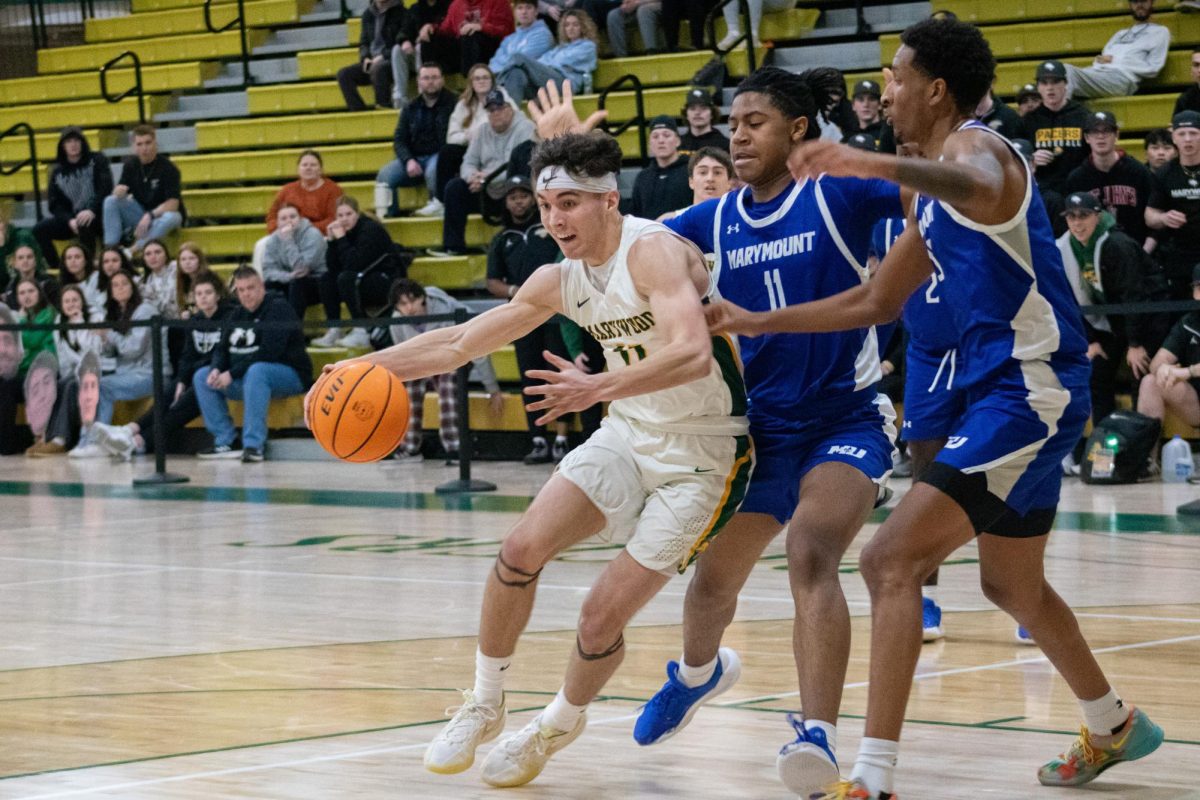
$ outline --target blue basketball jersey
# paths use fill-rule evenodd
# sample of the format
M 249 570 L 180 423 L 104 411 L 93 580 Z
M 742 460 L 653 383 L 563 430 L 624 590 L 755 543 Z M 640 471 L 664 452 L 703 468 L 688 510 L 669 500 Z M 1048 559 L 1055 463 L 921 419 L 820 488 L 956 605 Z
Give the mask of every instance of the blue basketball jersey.
M 877 219 L 901 215 L 899 187 L 887 181 L 824 177 L 793 183 L 769 202 L 755 205 L 749 187 L 694 206 L 665 224 L 715 256 L 713 275 L 720 296 L 752 311 L 765 311 L 825 298 L 867 281 L 866 263 L 872 228 Z M 751 416 L 766 416 L 783 420 L 801 419 L 828 410 L 870 402 L 875 396 L 873 385 L 880 378 L 878 344 L 873 328 L 833 333 L 811 334 L 770 334 L 758 337 L 741 337 L 741 348 Z
M 909 337 L 910 344 L 929 352 L 943 352 L 956 347 L 958 343 L 958 330 L 948 304 L 943 302 L 939 292 L 935 274 L 913 293 L 904 305 L 901 318 Z M 872 239 L 872 254 L 882 261 L 896 240 L 906 228 L 907 220 L 903 218 L 890 218 L 876 223 Z
M 950 311 L 958 333 L 957 347 L 965 357 L 964 389 L 1009 373 L 1010 369 L 1028 361 L 1047 361 L 1061 378 L 1070 374 L 1074 384 L 1081 374 L 1086 385 L 1089 366 L 1086 356 L 1087 346 L 1076 301 L 1069 285 L 1045 208 L 1027 165 L 1026 193 L 1019 213 L 1009 222 L 989 226 L 972 222 L 946 203 L 918 195 L 916 209 L 919 228 L 934 268 L 934 297 Z M 968 121 L 958 130 L 977 129 L 1008 141 L 978 121 Z M 1014 148 L 1012 154 L 1026 164 Z

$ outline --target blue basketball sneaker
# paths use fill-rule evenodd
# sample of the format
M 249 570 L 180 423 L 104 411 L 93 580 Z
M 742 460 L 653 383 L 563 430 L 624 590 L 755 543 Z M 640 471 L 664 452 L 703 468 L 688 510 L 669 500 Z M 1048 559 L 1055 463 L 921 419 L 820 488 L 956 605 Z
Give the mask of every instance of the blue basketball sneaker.
M 718 661 L 713 676 L 703 685 L 696 687 L 687 687 L 678 677 L 679 663 L 673 660 L 669 661 L 666 669 L 668 678 L 661 689 L 643 707 L 634 727 L 634 740 L 641 745 L 651 745 L 671 737 L 687 725 L 701 705 L 731 688 L 740 677 L 740 660 L 735 651 L 729 648 L 719 648 Z
M 942 625 L 942 611 L 939 605 L 931 597 L 923 597 L 923 642 L 932 642 L 945 637 Z
M 824 797 L 826 788 L 838 782 L 841 778 L 835 755 L 827 740 L 825 731 L 818 728 L 805 729 L 803 715 L 788 714 L 787 719 L 796 732 L 797 738 L 780 749 L 777 759 L 777 769 L 780 779 L 791 792 L 803 798 Z
M 1018 625 L 1015 635 L 1015 641 L 1021 644 L 1030 645 L 1034 645 L 1036 644 L 1031 634 L 1022 626 Z

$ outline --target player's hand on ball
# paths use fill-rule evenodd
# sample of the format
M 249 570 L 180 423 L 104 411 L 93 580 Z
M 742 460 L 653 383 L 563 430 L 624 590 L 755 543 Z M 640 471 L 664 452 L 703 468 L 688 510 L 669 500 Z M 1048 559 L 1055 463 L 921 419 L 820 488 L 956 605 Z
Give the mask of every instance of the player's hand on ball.
M 323 388 L 322 385 L 323 380 L 331 373 L 340 367 L 349 363 L 349 360 L 336 362 L 332 364 L 326 364 L 323 368 L 321 373 L 314 381 L 308 392 L 306 393 L 303 405 L 305 425 L 311 432 L 312 428 L 311 409 L 316 400 Z
M 703 307 L 710 333 L 732 333 L 753 336 L 761 334 L 756 325 L 756 315 L 728 301 L 715 301 Z
M 526 410 L 547 412 L 536 421 L 538 425 L 548 424 L 566 414 L 587 409 L 600 400 L 595 395 L 595 377 L 581 371 L 571 362 L 545 350 L 543 354 L 547 362 L 558 370 L 530 370 L 526 373 L 529 378 L 545 382 L 524 388 L 525 395 L 541 395 L 542 399 L 526 404 Z

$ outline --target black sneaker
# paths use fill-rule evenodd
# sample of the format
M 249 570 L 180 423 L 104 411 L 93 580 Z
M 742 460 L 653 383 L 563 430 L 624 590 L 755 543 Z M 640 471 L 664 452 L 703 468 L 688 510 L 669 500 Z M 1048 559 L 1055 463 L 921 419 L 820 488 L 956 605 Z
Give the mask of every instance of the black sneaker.
M 445 453 L 445 465 L 450 466 L 458 463 L 460 456 L 459 450 L 456 449 L 450 450 Z
M 539 442 L 535 443 L 533 450 L 528 455 L 524 457 L 524 464 L 531 465 L 550 463 L 552 458 L 549 446 L 544 440 Z
M 243 453 L 243 449 L 232 445 L 216 445 L 197 452 L 197 458 L 204 459 L 236 459 L 242 457 Z
M 242 463 L 254 463 L 263 462 L 265 459 L 263 448 L 245 447 L 242 453 Z
M 558 463 L 562 461 L 569 449 L 567 440 L 556 437 L 551 449 L 551 456 L 553 463 Z

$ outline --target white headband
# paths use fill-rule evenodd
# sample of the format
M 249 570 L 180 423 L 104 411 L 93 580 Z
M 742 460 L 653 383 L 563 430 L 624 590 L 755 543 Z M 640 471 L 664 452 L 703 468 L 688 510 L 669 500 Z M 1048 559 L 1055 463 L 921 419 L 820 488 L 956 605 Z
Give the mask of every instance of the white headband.
M 605 193 L 618 191 L 617 176 L 613 173 L 609 173 L 596 177 L 592 177 L 585 174 L 574 174 L 559 166 L 549 166 L 544 168 L 538 177 L 536 187 L 538 191 L 551 190 L 576 190 L 591 193 Z

